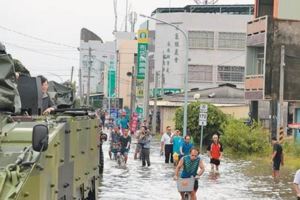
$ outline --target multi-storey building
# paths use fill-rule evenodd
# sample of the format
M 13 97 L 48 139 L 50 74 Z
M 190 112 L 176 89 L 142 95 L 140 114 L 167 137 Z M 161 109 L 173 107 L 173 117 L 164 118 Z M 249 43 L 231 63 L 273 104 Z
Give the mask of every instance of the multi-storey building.
M 188 64 L 189 78 L 188 83 L 190 88 L 197 88 L 201 89 L 206 88 L 216 87 L 220 84 L 227 83 L 235 84 L 239 88 L 244 88 L 244 81 L 246 54 L 246 31 L 247 23 L 251 18 L 254 10 L 252 5 L 191 5 L 181 8 L 158 8 L 151 14 L 154 17 L 176 25 L 187 33 L 189 42 L 189 59 Z M 185 39 L 181 32 L 166 24 L 155 21 L 150 21 L 149 29 L 155 31 L 154 42 L 155 46 L 154 57 L 154 68 L 150 70 L 150 89 L 154 88 L 154 77 L 155 72 L 159 71 L 161 75 L 159 86 L 165 91 L 178 91 L 184 89 L 184 69 L 186 45 Z
M 251 100 L 251 110 L 253 118 L 258 119 L 265 118 L 269 118 L 271 131 L 274 137 L 279 131 L 279 125 L 286 130 L 287 123 L 300 122 L 300 103 L 300 94 L 297 89 L 300 85 L 299 75 L 300 51 L 300 15 L 299 11 L 300 7 L 300 1 L 294 0 L 256 0 L 255 7 L 255 19 L 248 22 L 247 29 L 247 65 L 245 87 L 245 95 L 246 99 Z M 300 133 L 298 130 L 295 135 L 300 139 Z

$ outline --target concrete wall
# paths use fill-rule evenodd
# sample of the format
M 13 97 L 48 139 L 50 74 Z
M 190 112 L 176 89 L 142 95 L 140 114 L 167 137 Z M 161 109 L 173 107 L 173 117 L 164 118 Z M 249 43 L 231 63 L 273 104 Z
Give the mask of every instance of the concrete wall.
M 131 95 L 131 82 L 132 78 L 128 76 L 127 77 L 127 72 L 131 72 L 132 71 L 132 67 L 135 66 L 134 60 L 134 56 L 137 52 L 137 41 L 135 40 L 119 40 L 118 43 L 118 64 L 119 64 L 117 76 L 117 86 L 119 89 L 119 94 L 118 94 L 120 98 L 123 98 L 123 106 L 127 106 L 130 107 Z
M 239 50 L 227 50 L 218 49 L 218 32 L 229 32 L 246 33 L 246 23 L 251 19 L 251 15 L 239 15 L 217 14 L 193 13 L 157 13 L 155 17 L 177 25 L 185 31 L 213 31 L 215 36 L 215 43 L 213 49 L 190 49 L 189 54 L 190 61 L 189 64 L 196 65 L 213 65 L 213 82 L 190 83 L 188 88 L 204 88 L 216 86 L 221 83 L 217 81 L 217 66 L 220 65 L 245 66 L 246 54 L 245 49 Z M 160 71 L 162 67 L 163 56 L 162 55 L 163 51 L 166 52 L 168 48 L 170 49 L 169 68 L 169 72 L 165 72 L 165 81 L 164 88 L 183 88 L 184 78 L 185 44 L 185 40 L 183 36 L 180 32 L 169 26 L 161 23 L 156 23 L 155 26 L 156 35 L 155 46 L 155 71 Z M 177 32 L 179 36 L 178 56 L 174 55 L 175 49 L 178 47 L 175 47 L 175 35 Z M 235 83 L 238 87 L 242 88 L 244 87 L 243 83 Z M 178 63 L 175 62 L 175 57 L 178 57 Z M 155 84 L 151 84 L 151 88 L 153 88 Z
M 247 105 L 242 105 L 244 106 L 240 106 L 228 107 L 224 106 L 218 107 L 221 111 L 228 115 L 230 115 L 235 118 L 238 119 L 244 119 L 248 118 L 249 108 L 249 106 Z
M 275 8 L 277 11 L 277 13 L 274 12 L 274 17 L 276 18 L 285 19 L 296 20 L 300 20 L 300 11 L 299 13 L 300 7 L 300 1 L 298 0 L 275 0 L 275 2 L 279 2 L 278 3 L 274 5 L 278 5 L 277 9 L 275 6 Z
M 172 129 L 175 129 L 175 121 L 174 121 L 176 109 L 179 107 L 160 107 L 161 117 L 160 132 L 162 132 L 164 131 L 166 126 L 168 126 L 168 125 L 172 127 Z M 222 106 L 218 107 L 220 110 L 226 114 L 230 115 L 237 119 L 244 119 L 248 117 L 249 110 L 249 106 L 247 105 L 243 105 L 239 106 Z
M 171 127 L 174 131 L 175 127 L 175 123 L 174 118 L 175 118 L 175 114 L 177 107 L 160 107 L 160 112 L 161 116 L 160 117 L 161 121 L 160 126 L 160 132 L 164 132 L 166 128 L 166 126 L 171 126 Z

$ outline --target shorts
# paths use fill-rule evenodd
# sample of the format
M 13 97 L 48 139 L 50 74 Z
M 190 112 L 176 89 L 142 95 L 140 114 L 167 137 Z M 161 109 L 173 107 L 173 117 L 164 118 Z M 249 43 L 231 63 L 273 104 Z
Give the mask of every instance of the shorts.
M 121 150 L 121 153 L 123 156 L 127 156 L 129 151 L 129 149 L 124 149 L 126 150 Z
M 274 160 L 273 161 L 273 170 L 279 171 L 280 169 L 281 160 L 280 159 L 276 159 Z
M 220 160 L 219 159 L 211 158 L 210 161 L 210 163 L 215 165 L 218 166 L 220 165 Z

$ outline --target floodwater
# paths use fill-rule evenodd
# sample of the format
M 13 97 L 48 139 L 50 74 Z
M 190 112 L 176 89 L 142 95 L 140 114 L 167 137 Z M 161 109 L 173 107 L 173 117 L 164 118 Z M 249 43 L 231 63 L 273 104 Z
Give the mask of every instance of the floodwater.
M 160 146 L 159 141 L 153 141 L 151 151 L 151 167 L 142 167 L 141 161 L 133 159 L 135 144 L 132 144 L 127 165 L 120 168 L 115 160 L 109 160 L 108 151 L 108 141 L 103 145 L 105 160 L 104 173 L 100 183 L 98 198 L 102 200 L 168 200 L 175 200 L 180 199 L 177 190 L 176 183 L 173 179 L 174 173 L 174 166 L 171 164 L 165 164 L 163 157 L 160 156 Z M 292 189 L 293 174 L 287 171 L 282 171 L 281 179 L 275 182 L 270 175 L 271 171 L 271 166 L 260 166 L 260 163 L 252 163 L 248 161 L 224 159 L 221 164 L 219 176 L 210 172 L 209 158 L 202 155 L 206 165 L 206 170 L 199 180 L 199 188 L 197 194 L 198 199 L 207 200 L 232 200 L 236 199 L 240 200 L 255 199 L 281 199 L 285 200 L 295 199 Z

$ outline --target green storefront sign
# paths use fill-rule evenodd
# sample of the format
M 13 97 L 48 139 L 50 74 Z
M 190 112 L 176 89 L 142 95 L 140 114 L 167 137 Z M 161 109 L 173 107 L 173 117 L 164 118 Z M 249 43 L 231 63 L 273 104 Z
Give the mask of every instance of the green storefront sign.
M 111 58 L 111 59 L 109 63 L 108 78 L 108 96 L 111 97 L 115 97 L 116 80 L 116 71 L 114 58 Z
M 148 30 L 139 30 L 138 33 L 138 52 L 137 69 L 137 79 L 145 79 L 145 73 L 146 69 L 148 66 L 148 45 Z
M 145 79 L 145 72 L 147 65 L 147 58 L 148 44 L 146 43 L 138 43 L 138 60 L 137 75 L 137 79 Z

